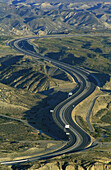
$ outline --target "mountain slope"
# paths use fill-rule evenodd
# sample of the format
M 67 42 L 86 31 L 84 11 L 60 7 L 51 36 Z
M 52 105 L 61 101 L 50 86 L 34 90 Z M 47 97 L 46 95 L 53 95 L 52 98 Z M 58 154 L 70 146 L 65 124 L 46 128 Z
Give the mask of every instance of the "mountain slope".
M 90 2 L 86 4 L 84 3 L 69 3 L 71 2 L 63 3 L 55 3 L 44 2 L 38 3 L 33 2 L 27 3 L 29 1 L 11 1 L 11 3 L 10 4 L 0 3 L 0 33 L 3 34 L 28 35 L 26 34 L 38 34 L 42 33 L 45 34 L 63 32 L 70 32 L 71 30 L 78 29 L 86 30 L 87 29 L 91 30 L 92 29 L 98 29 L 111 28 L 111 14 L 110 10 L 111 6 L 111 3 L 106 4 L 105 2 L 101 3 L 90 3 Z
M 61 78 L 65 81 L 70 81 L 70 80 L 66 74 L 58 69 L 53 67 L 51 67 L 44 65 L 40 65 L 35 62 L 31 61 L 31 59 L 27 57 L 19 56 L 7 56 L 7 58 L 5 57 L 0 59 L 1 64 L 0 69 L 0 82 L 11 86 L 12 87 L 24 89 L 26 89 L 32 92 L 36 93 L 39 91 L 43 91 L 48 90 L 57 86 L 56 79 L 60 80 Z

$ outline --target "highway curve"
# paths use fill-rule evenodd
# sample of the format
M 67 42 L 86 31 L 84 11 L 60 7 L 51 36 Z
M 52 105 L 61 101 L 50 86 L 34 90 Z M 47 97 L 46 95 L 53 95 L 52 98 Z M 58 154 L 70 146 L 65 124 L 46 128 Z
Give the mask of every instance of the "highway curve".
M 33 46 L 30 50 L 27 46 L 26 47 L 27 41 L 32 38 L 23 38 L 21 39 L 13 40 L 8 43 L 11 47 L 24 54 L 26 54 L 36 58 L 37 60 L 39 59 L 43 59 L 49 62 L 50 62 L 57 67 L 67 72 L 74 78 L 76 77 L 76 80 L 78 84 L 78 86 L 76 90 L 71 97 L 68 98 L 55 107 L 53 114 L 53 118 L 57 125 L 58 126 L 67 134 L 67 139 L 66 145 L 65 145 L 57 150 L 43 155 L 29 158 L 12 161 L 1 162 L 1 164 L 15 164 L 25 162 L 33 161 L 42 159 L 46 159 L 60 155 L 80 151 L 85 149 L 88 148 L 91 143 L 91 139 L 89 135 L 78 125 L 73 120 L 72 115 L 72 111 L 74 108 L 76 106 L 82 101 L 86 98 L 92 93 L 93 93 L 97 85 L 97 83 L 95 79 L 91 76 L 89 72 L 84 69 L 77 67 L 51 59 L 47 57 L 42 56 L 33 50 Z M 42 37 L 36 37 L 37 39 L 42 38 L 47 38 L 50 36 L 46 36 Z M 68 125 L 68 128 L 65 128 L 66 125 Z

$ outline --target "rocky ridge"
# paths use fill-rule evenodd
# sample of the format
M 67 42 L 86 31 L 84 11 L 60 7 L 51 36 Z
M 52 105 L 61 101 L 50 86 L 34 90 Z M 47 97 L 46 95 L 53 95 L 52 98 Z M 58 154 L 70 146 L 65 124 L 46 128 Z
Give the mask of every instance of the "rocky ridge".
M 62 32 L 67 33 L 72 31 L 73 30 L 78 29 L 91 30 L 106 29 L 110 29 L 111 27 L 111 11 L 110 13 L 111 3 L 109 2 L 92 2 L 94 3 L 88 2 L 83 2 L 74 3 L 76 2 L 71 3 L 71 2 L 64 3 L 60 2 L 56 3 L 56 2 L 51 3 L 49 2 L 45 2 L 21 1 L 13 0 L 15 1 L 9 1 L 9 3 L 8 4 L 4 3 L 0 3 L 0 33 L 2 34 L 6 34 L 6 33 L 10 34 L 19 35 L 26 35 L 31 34 L 29 35 L 35 34 L 40 35 L 42 32 L 42 34 L 46 34 Z
M 103 158 L 102 160 L 101 158 L 99 159 L 90 161 L 88 160 L 78 160 L 74 159 L 70 161 L 66 162 L 68 161 L 53 160 L 48 162 L 43 162 L 43 161 L 35 163 L 33 166 L 30 164 L 28 169 L 31 170 L 36 170 L 34 169 L 41 170 L 110 170 L 111 168 L 111 164 L 110 159 Z M 27 165 L 14 165 L 16 166 L 12 166 L 12 169 L 21 167 L 22 168 L 26 166 Z
M 9 55 L 9 56 L 0 59 L 1 64 L 0 65 L 0 81 L 5 84 L 9 85 L 12 87 L 22 89 L 26 89 L 32 92 L 36 93 L 39 91 L 43 91 L 51 89 L 57 86 L 56 80 L 64 79 L 64 81 L 70 81 L 66 74 L 62 71 L 54 67 L 50 67 L 46 65 L 41 65 L 37 64 L 37 65 L 32 61 L 30 57 L 25 57 L 21 55 L 19 56 L 13 56 Z M 61 77 L 65 77 L 63 78 Z

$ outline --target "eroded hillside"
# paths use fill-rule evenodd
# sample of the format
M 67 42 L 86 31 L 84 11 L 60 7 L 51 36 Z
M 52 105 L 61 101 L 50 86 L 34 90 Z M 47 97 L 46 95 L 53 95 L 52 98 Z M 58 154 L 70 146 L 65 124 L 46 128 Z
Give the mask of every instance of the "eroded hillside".
M 24 124 L 25 123 L 35 127 L 44 132 L 46 132 L 51 136 L 60 138 L 64 138 L 64 134 L 62 134 L 62 132 L 56 125 L 52 117 L 52 114 L 48 114 L 50 113 L 50 109 L 52 109 L 59 103 L 68 97 L 68 92 L 74 88 L 76 84 L 77 83 L 74 83 L 72 78 L 68 74 L 61 70 L 51 65 L 51 63 L 43 63 L 41 60 L 40 63 L 29 56 L 17 55 L 16 56 L 12 55 L 8 55 L 0 58 L 0 94 L 0 116 L 10 119 L 11 118 L 17 121 L 20 121 L 25 120 Z M 8 122 L 6 128 L 9 128 Z M 4 135 L 8 138 L 7 134 Z M 6 139 L 9 140 L 10 142 L 10 139 Z
M 22 35 L 29 35 L 35 34 L 39 35 L 55 33 L 68 33 L 74 31 L 78 31 L 82 29 L 84 31 L 93 30 L 106 29 L 110 29 L 111 27 L 111 11 L 110 13 L 111 4 L 110 2 L 106 3 L 107 2 L 90 2 L 90 1 L 83 3 L 85 2 L 77 2 L 79 3 L 71 2 L 64 2 L 66 3 L 61 2 L 55 3 L 57 2 L 50 3 L 50 2 L 20 1 L 11 1 L 8 3 L 0 3 L 0 32 L 1 34 Z
M 63 79 L 65 81 L 70 81 L 70 80 L 67 75 L 62 71 L 52 66 L 51 67 L 45 64 L 38 65 L 36 61 L 35 63 L 30 57 L 25 57 L 21 55 L 19 56 L 8 56 L 0 59 L 1 63 L 0 70 L 0 81 L 5 84 L 9 85 L 12 87 L 24 89 L 26 89 L 30 91 L 35 93 L 39 91 L 44 91 L 55 87 L 58 86 L 58 85 L 55 79 L 59 80 Z

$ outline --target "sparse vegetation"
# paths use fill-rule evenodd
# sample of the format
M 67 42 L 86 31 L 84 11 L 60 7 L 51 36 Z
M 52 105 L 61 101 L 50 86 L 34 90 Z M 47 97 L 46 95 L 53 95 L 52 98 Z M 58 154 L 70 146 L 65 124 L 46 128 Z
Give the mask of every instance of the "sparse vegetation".
M 111 72 L 111 63 L 110 58 L 111 57 L 107 57 L 108 55 L 110 56 L 111 50 L 111 43 L 110 45 L 111 38 L 106 36 L 99 36 L 95 37 L 91 36 L 87 37 L 83 36 L 84 37 L 78 37 L 74 36 L 76 37 L 58 38 L 54 38 L 40 39 L 36 41 L 34 41 L 37 45 L 40 50 L 41 53 L 51 58 L 59 60 L 73 65 L 77 65 L 92 69 L 93 69 L 100 72 L 109 73 Z M 41 49 L 44 49 L 42 52 Z
M 91 133 L 86 122 L 86 115 L 93 98 L 103 92 L 98 90 L 82 103 L 79 107 L 74 109 L 77 111 L 77 118 L 79 125 L 89 132 L 96 142 L 94 140 L 95 148 L 91 148 L 80 153 L 73 153 L 52 159 L 39 162 L 26 163 L 22 165 L 4 166 L 0 165 L 0 170 L 17 169 L 34 169 L 43 168 L 62 169 L 73 169 L 71 168 L 80 169 L 93 169 L 101 163 L 100 169 L 111 169 L 111 99 L 110 95 L 111 91 L 111 36 L 90 36 L 90 34 L 101 33 L 111 33 L 111 3 L 101 2 L 81 2 L 73 1 L 73 2 L 62 0 L 61 4 L 57 0 L 51 3 L 47 0 L 48 3 L 44 3 L 40 0 L 24 0 L 20 1 L 16 0 L 2 0 L 2 2 L 7 2 L 12 3 L 11 5 L 3 3 L 0 3 L 0 114 L 11 117 L 7 118 L 0 115 L 0 161 L 9 160 L 19 156 L 24 156 L 33 154 L 33 153 L 42 151 L 58 143 L 57 141 L 50 143 L 51 138 L 33 127 L 36 127 L 52 135 L 56 134 L 59 139 L 64 139 L 64 134 L 57 126 L 53 120 L 50 110 L 67 97 L 67 92 L 68 92 L 75 87 L 70 78 L 69 75 L 47 63 L 40 64 L 29 56 L 22 55 L 7 46 L 7 42 L 11 39 L 20 37 L 22 35 L 26 35 L 67 34 L 80 34 L 89 33 L 89 36 L 79 36 L 60 38 L 54 38 L 40 39 L 33 42 L 37 45 L 37 49 L 41 54 L 51 58 L 77 66 L 82 66 L 92 71 L 98 71 L 93 74 L 99 79 L 102 88 L 107 95 L 108 96 L 98 97 L 93 108 L 91 122 L 95 131 Z M 32 127 L 28 126 L 20 121 L 11 119 L 12 118 L 24 120 L 29 123 Z M 31 51 L 35 51 L 32 45 L 25 42 L 27 46 Z
M 111 124 L 111 111 L 107 111 L 107 113 L 101 117 L 101 121 L 103 121 L 103 122 Z
M 0 140 L 0 153 L 14 153 L 12 152 L 17 151 L 15 152 L 20 151 L 18 152 L 24 151 L 30 148 L 38 146 L 38 142 L 36 141 L 43 140 L 47 140 L 52 139 L 46 135 L 42 134 L 38 131 L 35 129 L 25 125 L 22 123 L 18 121 L 10 120 L 12 119 L 4 118 L 0 117 L 0 135 L 1 133 Z M 0 158 L 2 155 L 0 154 Z
M 88 132 L 89 132 L 89 130 L 87 124 L 83 119 L 81 116 L 76 116 L 76 120 L 79 125 L 85 130 Z
M 96 113 L 95 117 L 97 117 L 95 118 L 101 117 L 101 116 L 106 114 L 107 113 L 107 109 L 105 108 L 100 110 Z
M 102 2 L 101 5 L 98 5 L 98 2 L 89 1 L 85 1 L 81 2 L 80 0 L 76 2 L 71 0 L 65 1 L 62 0 L 58 2 L 59 1 L 52 1 L 54 2 L 49 1 L 49 3 L 40 0 L 36 1 L 34 0 L 30 2 L 31 1 L 25 0 L 19 1 L 13 0 L 6 4 L 2 3 L 0 3 L 0 33 L 3 35 L 36 35 L 44 35 L 53 33 L 61 33 L 65 34 L 75 32 L 84 32 L 86 33 L 91 31 L 91 32 L 105 29 L 106 31 L 111 28 L 111 15 L 110 11 L 111 5 L 110 3 L 106 4 L 105 2 Z M 37 6 L 37 2 L 39 2 L 38 4 Z M 4 2 L 3 0 L 1 1 Z
M 63 92 L 63 83 L 70 85 L 71 81 L 67 74 L 46 63 L 40 65 L 30 57 L 21 55 L 16 55 L 15 50 L 9 48 L 5 43 L 14 36 L 2 36 L 0 38 L 0 56 L 1 54 L 0 63 L 0 101 L 1 99 L 0 114 L 22 119 L 29 122 L 33 126 L 38 127 L 50 134 L 58 134 L 58 137 L 64 137 L 59 128 L 55 128 L 57 125 L 53 122 L 52 115 L 48 112 L 67 96 L 67 91 L 75 86 L 67 87 Z M 106 82 L 110 82 L 111 64 L 111 40 L 110 36 L 89 36 L 78 37 L 74 36 L 74 37 L 40 39 L 34 42 L 37 46 L 37 48 L 41 54 L 73 65 L 86 67 L 86 68 L 101 72 L 95 74 L 99 79 L 103 88 Z M 9 155 L 15 153 L 19 155 L 19 153 L 23 155 L 31 149 L 40 149 L 44 146 L 45 150 L 47 147 L 46 143 L 42 145 L 40 140 L 50 140 L 52 138 L 32 128 L 25 125 L 19 121 L 0 117 L 0 157 Z M 109 157 L 108 150 L 110 148 L 111 134 L 110 130 L 111 118 L 110 102 L 103 98 L 103 102 L 98 99 L 96 107 L 101 103 L 106 105 L 101 108 L 97 107 L 98 111 L 94 113 L 93 118 L 93 125 L 95 132 L 90 134 L 102 145 L 92 151 L 91 150 L 87 152 L 91 157 L 88 164 L 82 156 L 76 155 L 76 159 L 74 160 L 71 154 L 60 160 L 65 162 L 61 168 L 65 168 L 69 161 L 75 161 L 76 167 L 81 166 L 85 168 L 89 166 L 92 159 L 92 157 L 99 156 Z M 18 31 L 24 21 L 20 19 L 12 22 L 11 18 L 14 17 L 7 15 L 7 21 L 10 17 L 11 25 L 13 28 L 13 34 L 25 34 L 29 33 L 34 34 L 48 33 L 46 27 L 50 33 L 54 31 L 55 27 L 52 22 L 50 22 L 51 16 L 50 12 L 45 13 L 47 18 L 40 18 L 38 26 L 34 23 L 39 19 L 32 17 L 32 18 L 25 16 L 26 14 L 27 10 L 23 12 L 18 6 L 18 13 L 20 17 L 25 17 L 25 27 L 19 31 Z M 93 18 L 91 14 L 82 12 L 79 12 L 75 14 L 77 18 L 83 16 L 89 18 L 90 22 L 87 23 L 92 27 L 92 23 L 100 24 L 96 18 Z M 74 28 L 74 16 L 72 15 L 73 20 L 67 17 L 72 13 L 64 13 L 64 20 L 61 24 L 71 25 L 71 21 Z M 89 132 L 89 130 L 85 120 L 82 116 L 78 114 L 78 119 L 81 126 Z M 72 33 L 83 33 L 84 31 L 74 29 L 70 29 Z M 26 44 L 30 50 L 34 51 L 33 46 Z M 98 31 L 86 31 L 86 33 L 98 33 Z M 32 27 L 32 31 L 27 27 L 28 23 Z M 46 24 L 45 26 L 39 26 L 40 22 Z M 53 20 L 57 25 L 57 17 Z M 68 29 L 73 27 L 67 26 L 67 33 L 69 33 Z M 78 24 L 82 23 L 80 18 L 77 23 Z M 27 165 L 27 169 L 34 165 Z M 53 17 L 56 13 L 52 10 Z M 0 32 L 4 34 L 3 28 Z M 100 31 L 104 34 L 104 29 Z M 60 167 L 59 162 L 56 166 Z M 48 27 L 46 23 L 50 23 Z M 59 31 L 57 27 L 55 31 Z M 54 100 L 58 97 L 58 101 Z M 93 160 L 92 164 L 96 163 Z M 65 33 L 65 27 L 63 33 Z M 57 10 L 56 14 L 58 14 Z

